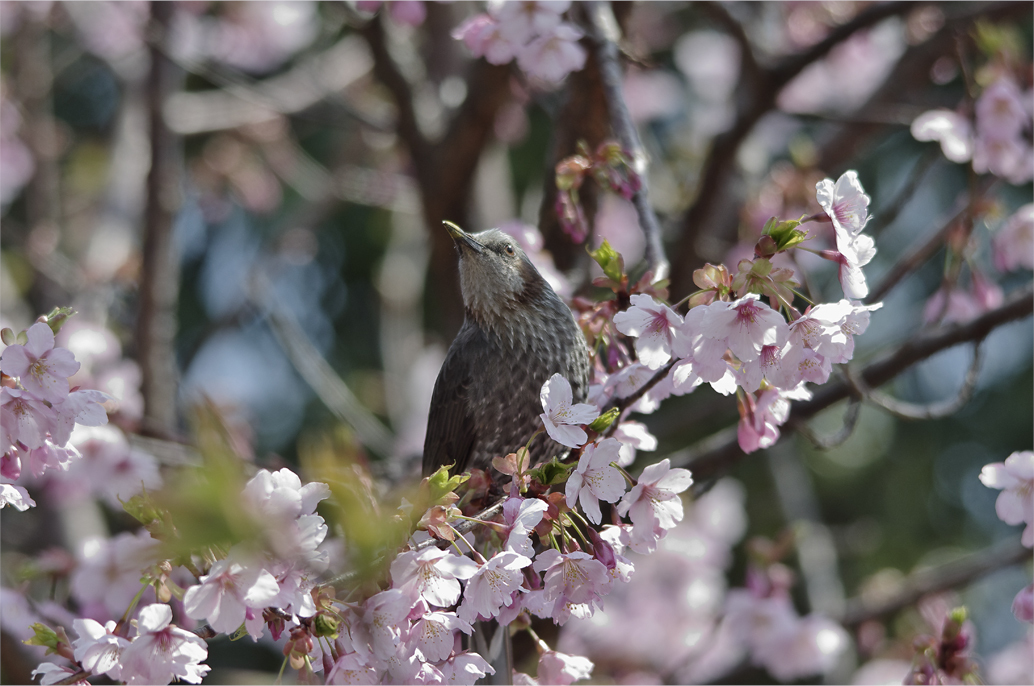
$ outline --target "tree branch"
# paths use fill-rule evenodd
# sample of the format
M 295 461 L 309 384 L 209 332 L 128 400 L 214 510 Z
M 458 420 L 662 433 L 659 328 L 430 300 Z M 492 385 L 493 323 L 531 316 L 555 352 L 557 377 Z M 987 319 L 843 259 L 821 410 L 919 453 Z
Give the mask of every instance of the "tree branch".
M 988 548 L 951 562 L 933 568 L 921 570 L 910 575 L 892 596 L 879 599 L 868 599 L 863 596 L 850 599 L 840 620 L 845 626 L 854 627 L 867 621 L 886 617 L 917 602 L 924 596 L 941 591 L 964 586 L 985 575 L 1006 567 L 1030 560 L 1031 551 L 1020 544 L 1018 540 L 1010 538 Z
M 170 435 L 176 427 L 176 385 L 177 375 L 174 346 L 179 280 L 179 265 L 173 241 L 173 219 L 180 203 L 181 154 L 178 137 L 169 129 L 162 114 L 163 101 L 175 90 L 183 75 L 153 43 L 149 49 L 151 62 L 146 95 L 150 130 L 151 165 L 148 175 L 137 326 L 136 330 L 137 356 L 142 375 L 141 389 L 145 405 L 143 432 L 153 435 Z M 151 2 L 151 13 L 155 28 L 162 33 L 156 43 L 165 42 L 175 7 L 171 3 Z
M 647 159 L 623 95 L 621 70 L 618 60 L 618 49 L 616 43 L 619 30 L 609 3 L 595 0 L 587 3 L 586 12 L 598 62 L 600 66 L 603 88 L 611 123 L 621 145 L 631 156 L 634 168 L 641 181 L 641 186 L 632 199 L 638 215 L 640 225 L 646 238 L 645 254 L 648 270 L 652 272 L 655 280 L 663 279 L 668 276 L 669 264 L 665 255 L 659 223 L 650 203 L 647 179 Z

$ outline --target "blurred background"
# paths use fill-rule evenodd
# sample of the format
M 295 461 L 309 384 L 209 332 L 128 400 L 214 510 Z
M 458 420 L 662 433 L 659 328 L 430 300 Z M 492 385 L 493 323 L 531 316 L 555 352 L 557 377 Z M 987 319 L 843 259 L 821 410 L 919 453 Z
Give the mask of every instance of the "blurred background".
M 387 485 L 416 480 L 431 388 L 462 313 L 453 251 L 441 219 L 475 230 L 498 226 L 515 234 L 563 296 L 588 295 L 596 266 L 557 224 L 554 167 L 584 139 L 593 147 L 611 136 L 595 58 L 560 84 L 543 83 L 512 65 L 479 60 L 449 32 L 484 7 L 474 3 L 146 2 L 0 2 L 0 325 L 21 329 L 57 304 L 79 311 L 58 337 L 84 364 L 73 383 L 110 392 L 112 424 L 130 436 L 118 458 L 132 483 L 158 484 L 174 456 L 143 440 L 190 441 L 192 408 L 206 403 L 221 413 L 242 453 L 266 468 L 303 465 L 312 446 L 328 441 Z M 903 255 L 939 231 L 944 236 L 883 299 L 854 355 L 857 366 L 939 324 L 923 311 L 965 254 L 961 290 L 975 291 L 982 277 L 1007 295 L 1030 282 L 1029 270 L 1002 271 L 994 265 L 992 237 L 1032 195 L 1030 177 L 1015 183 L 946 159 L 935 142 L 918 142 L 908 128 L 917 115 L 940 106 L 971 113 L 975 85 L 987 86 L 989 68 L 1010 70 L 1031 107 L 1032 3 L 613 3 L 627 59 L 623 90 L 649 159 L 648 185 L 672 265 L 671 302 L 692 292 L 691 272 L 707 262 L 730 265 L 748 254 L 767 218 L 816 213 L 815 182 L 855 168 L 868 194 L 878 253 L 865 273 L 877 285 Z M 774 447 L 728 463 L 722 480 L 690 510 L 719 519 L 705 576 L 691 530 L 640 568 L 640 593 L 656 593 L 654 647 L 606 654 L 606 624 L 637 611 L 608 599 L 611 618 L 565 628 L 561 644 L 598 662 L 594 681 L 772 680 L 763 669 L 695 671 L 671 656 L 701 640 L 726 587 L 744 586 L 748 539 L 798 534 L 784 562 L 797 572 L 797 607 L 836 615 L 859 593 L 892 593 L 910 573 L 1019 536 L 995 516 L 995 492 L 976 479 L 983 465 L 1033 447 L 1032 324 L 1028 317 L 996 328 L 985 340 L 979 378 L 970 401 L 948 418 L 909 422 L 866 404 L 847 442 L 824 452 L 793 432 Z M 25 565 L 63 544 L 70 555 L 86 533 L 126 531 L 115 491 L 71 475 L 29 486 L 41 507 L 2 518 L 3 586 L 24 584 Z M 1003 567 L 953 591 L 970 609 L 984 665 L 1029 634 L 1009 609 L 1014 595 L 1030 582 L 1030 562 Z M 638 417 L 660 441 L 650 461 L 686 450 L 738 421 L 735 399 L 702 389 Z M 974 349 L 964 345 L 945 350 L 906 370 L 881 390 L 911 403 L 951 398 L 961 386 Z M 590 248 L 608 239 L 632 267 L 641 261 L 645 243 L 631 202 L 588 186 L 582 196 L 591 225 Z M 926 625 L 915 608 L 857 627 L 854 662 L 830 679 L 851 680 L 855 667 L 875 658 L 909 661 L 911 636 Z M 841 298 L 834 264 L 801 258 L 809 287 L 830 301 Z M 212 647 L 213 680 L 236 678 L 235 648 Z M 4 679 L 17 683 L 6 642 L 20 630 L 4 597 Z M 814 432 L 833 435 L 843 423 L 843 402 L 814 418 Z M 248 664 L 275 673 L 280 661 L 272 651 Z M 690 603 L 677 617 L 660 614 L 673 595 Z M 967 207 L 969 227 L 963 234 L 948 225 Z

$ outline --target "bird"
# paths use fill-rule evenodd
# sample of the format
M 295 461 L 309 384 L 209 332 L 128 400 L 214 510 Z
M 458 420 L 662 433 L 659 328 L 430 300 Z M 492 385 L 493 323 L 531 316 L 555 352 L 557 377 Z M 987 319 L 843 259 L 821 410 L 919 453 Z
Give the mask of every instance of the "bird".
M 449 349 L 433 389 L 423 453 L 423 476 L 428 476 L 444 465 L 454 465 L 449 472 L 456 475 L 474 468 L 486 470 L 497 481 L 502 475 L 491 469 L 492 458 L 518 451 L 542 425 L 540 393 L 543 384 L 558 372 L 571 383 L 574 403 L 583 402 L 588 391 L 590 368 L 588 347 L 571 311 L 543 277 L 513 237 L 495 228 L 471 234 L 450 222 L 444 222 L 458 253 L 458 270 L 465 313 L 462 326 Z M 570 450 L 541 434 L 529 445 L 529 467 Z

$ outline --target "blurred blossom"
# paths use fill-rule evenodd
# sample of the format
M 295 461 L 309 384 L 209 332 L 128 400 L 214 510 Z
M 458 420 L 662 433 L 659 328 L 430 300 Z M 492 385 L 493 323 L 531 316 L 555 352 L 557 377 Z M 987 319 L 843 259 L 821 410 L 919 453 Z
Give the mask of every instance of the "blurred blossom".
M 71 3 L 64 5 L 73 21 L 87 49 L 99 56 L 111 60 L 116 60 L 141 51 L 144 46 L 144 28 L 150 16 L 148 3 L 140 0 L 128 0 L 124 1 L 106 1 L 83 3 Z
M 94 495 L 104 499 L 114 510 L 122 510 L 120 500 L 125 501 L 137 494 L 144 488 L 151 490 L 159 488 L 162 483 L 157 460 L 151 455 L 130 446 L 121 430 L 110 425 L 94 427 L 78 426 L 72 433 L 71 444 L 82 454 L 82 459 L 73 461 L 67 472 L 55 473 L 53 485 L 63 497 L 72 498 Z
M 626 266 L 635 265 L 641 260 L 645 249 L 645 238 L 639 224 L 638 216 L 634 206 L 631 202 L 615 194 L 605 192 L 600 199 L 599 206 L 595 221 L 595 238 L 601 243 L 605 239 L 623 256 Z M 594 261 L 592 268 L 594 274 L 602 273 Z
M 909 672 L 911 665 L 908 661 L 896 659 L 875 659 L 864 664 L 853 675 L 851 683 L 857 685 L 864 685 L 877 686 L 902 684 L 905 677 Z M 991 682 L 995 684 L 1004 682 Z
M 688 79 L 696 94 L 700 97 L 714 101 L 725 101 L 730 98 L 739 78 L 741 55 L 739 46 L 733 38 L 724 33 L 713 31 L 695 31 L 683 35 L 675 44 L 674 60 L 677 67 Z
M 993 244 L 995 266 L 1002 271 L 1013 271 L 1021 267 L 1029 270 L 1034 269 L 1034 204 L 1027 204 L 1016 211 L 994 235 Z
M 986 684 L 1008 684 L 1021 685 L 1030 684 L 1034 673 L 1034 631 L 1028 631 L 1026 637 L 1013 643 L 1002 650 L 988 657 L 986 673 Z
M 1029 623 L 1034 623 L 1034 584 L 1031 584 L 1020 591 L 1015 598 L 1012 605 L 1012 610 L 1014 615 L 1019 621 L 1023 621 Z
M 956 112 L 945 109 L 938 109 L 923 113 L 912 122 L 910 131 L 915 139 L 921 141 L 938 141 L 946 158 L 954 162 L 966 162 L 973 156 L 973 133 L 969 120 Z
M 581 70 L 584 66 L 587 55 L 584 48 L 578 42 L 584 35 L 581 30 L 569 24 L 561 24 L 548 33 L 541 35 L 522 49 L 517 56 L 519 66 L 531 76 L 536 77 L 550 84 L 558 83 L 570 72 Z
M 644 122 L 656 119 L 664 119 L 678 115 L 683 105 L 684 99 L 681 82 L 671 73 L 661 70 L 644 71 L 637 69 L 629 69 L 623 83 L 623 93 L 633 122 Z
M 519 103 L 511 101 L 503 106 L 496 115 L 493 127 L 494 134 L 503 144 L 514 145 L 524 140 L 528 133 L 530 126 L 525 106 Z
M 780 92 L 777 101 L 779 107 L 785 111 L 797 113 L 812 113 L 831 111 L 843 113 L 853 111 L 863 104 L 882 83 L 905 48 L 902 22 L 890 18 L 869 31 L 860 31 L 832 49 L 826 57 L 809 65 Z
M 20 191 L 32 177 L 35 171 L 35 162 L 31 151 L 17 135 L 21 122 L 21 116 L 17 104 L 6 97 L 7 84 L 0 80 L 0 206 L 5 206 L 15 199 Z
M 102 622 L 121 617 L 141 587 L 140 578 L 143 570 L 158 562 L 160 543 L 142 530 L 136 533 L 122 533 L 110 539 L 92 538 L 83 541 L 78 554 L 79 564 L 71 576 L 71 592 L 77 603 L 83 616 Z M 144 598 L 153 597 L 153 591 L 145 591 Z

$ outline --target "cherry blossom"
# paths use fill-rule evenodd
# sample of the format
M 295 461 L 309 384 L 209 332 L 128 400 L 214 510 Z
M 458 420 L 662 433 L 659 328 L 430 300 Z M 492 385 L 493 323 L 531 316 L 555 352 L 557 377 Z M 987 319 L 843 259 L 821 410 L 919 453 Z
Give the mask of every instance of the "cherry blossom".
M 459 579 L 468 579 L 478 571 L 477 563 L 468 558 L 457 555 L 451 552 L 431 547 L 418 551 L 402 552 L 390 565 L 391 576 L 396 588 L 411 591 L 415 597 L 422 598 L 430 604 L 441 607 L 446 607 L 455 603 L 459 598 L 461 589 Z
M 703 320 L 704 337 L 726 341 L 729 348 L 741 361 L 749 361 L 757 359 L 764 345 L 775 345 L 780 347 L 786 343 L 789 331 L 786 322 L 780 314 L 763 303 L 757 294 L 747 294 L 746 296 L 730 303 L 718 301 L 706 306 L 707 310 Z
M 1005 77 L 998 79 L 984 89 L 974 105 L 978 135 L 982 137 L 1002 140 L 1019 138 L 1025 127 L 1029 128 L 1030 114 L 1026 111 L 1019 88 L 1011 78 Z
M 622 499 L 618 507 L 619 515 L 629 515 L 632 521 L 631 546 L 637 553 L 652 552 L 658 538 L 663 537 L 664 533 L 675 526 L 683 517 L 682 501 L 678 494 L 686 490 L 693 482 L 689 470 L 679 468 L 671 469 L 669 459 L 665 459 L 647 467 L 639 478 L 637 483 Z
M 121 677 L 121 668 L 120 659 L 123 651 L 131 642 L 115 634 L 116 622 L 110 621 L 103 626 L 93 619 L 75 619 L 72 626 L 80 638 L 73 641 L 74 657 L 85 669 L 95 674 L 105 674 L 118 682 Z
M 514 43 L 504 35 L 502 25 L 495 19 L 487 14 L 478 14 L 466 20 L 452 31 L 452 37 L 465 43 L 475 57 L 484 57 L 489 63 L 499 65 L 509 63 L 516 55 L 520 45 Z
M 17 485 L 7 484 L 0 484 L 0 509 L 9 505 L 20 511 L 24 511 L 31 507 L 35 507 L 36 503 L 29 495 L 25 488 Z
M 0 358 L 0 370 L 9 375 L 18 377 L 25 390 L 40 399 L 55 402 L 63 400 L 69 393 L 68 377 L 77 372 L 80 366 L 71 352 L 66 349 L 54 346 L 54 333 L 46 323 L 38 322 L 29 327 L 26 333 L 28 340 L 25 345 L 12 345 L 7 347 Z
M 569 506 L 574 507 L 576 502 L 580 504 L 582 509 L 590 521 L 596 524 L 601 522 L 600 500 L 615 502 L 621 497 L 625 489 L 625 482 L 620 472 L 610 464 L 619 460 L 620 443 L 615 438 L 606 438 L 585 447 L 575 470 L 568 478 L 565 494 Z
M 966 162 L 972 158 L 974 144 L 972 127 L 969 120 L 956 112 L 945 109 L 937 109 L 923 113 L 912 122 L 910 130 L 913 137 L 920 141 L 938 141 L 945 157 L 954 162 Z
M 1034 204 L 1028 204 L 1023 206 L 1010 217 L 994 236 L 993 242 L 995 266 L 1002 271 L 1012 271 L 1022 268 L 1029 270 L 1034 269 Z
M 379 682 L 379 675 L 375 669 L 365 664 L 357 653 L 351 653 L 340 656 L 326 676 L 326 684 L 347 684 L 364 685 Z
M 868 264 L 875 255 L 876 249 L 872 237 L 865 234 L 859 234 L 853 237 L 838 231 L 836 235 L 837 245 L 837 251 L 822 251 L 822 256 L 832 260 L 838 264 L 838 278 L 841 284 L 845 297 L 851 299 L 860 299 L 868 296 L 868 287 L 862 268 Z
M 1034 584 L 1031 584 L 1020 591 L 1015 597 L 1012 606 L 1012 611 L 1017 620 L 1029 623 L 1034 623 Z
M 506 536 L 505 549 L 527 557 L 534 557 L 534 549 L 530 539 L 530 534 L 542 519 L 548 507 L 543 500 L 535 498 L 527 499 L 511 497 L 503 503 L 503 521 L 506 528 Z
M 570 24 L 562 23 L 550 31 L 541 35 L 522 48 L 517 55 L 518 66 L 530 75 L 551 84 L 559 83 L 569 73 L 580 70 L 584 67 L 587 56 L 585 49 L 578 42 L 584 35 L 581 30 Z
M 584 444 L 589 436 L 578 425 L 591 423 L 599 414 L 595 406 L 583 403 L 573 404 L 573 392 L 570 384 L 561 374 L 554 374 L 543 386 L 540 393 L 540 399 L 545 412 L 540 415 L 549 436 L 557 442 L 569 447 L 575 448 Z
M 514 43 L 524 45 L 536 37 L 553 31 L 561 22 L 561 16 L 571 6 L 568 0 L 540 0 L 528 2 L 503 2 L 490 6 L 491 14 L 505 27 L 505 36 Z
M 409 640 L 423 655 L 426 661 L 435 662 L 447 659 L 452 652 L 454 645 L 454 632 L 459 630 L 469 635 L 472 631 L 471 625 L 452 612 L 431 611 L 424 614 L 413 625 L 410 633 Z
M 796 621 L 790 630 L 784 629 L 770 634 L 764 642 L 754 649 L 754 659 L 765 666 L 768 671 L 780 681 L 794 681 L 803 677 L 826 673 L 833 669 L 839 657 L 850 643 L 850 639 L 843 627 L 829 619 L 818 615 L 810 615 Z
M 362 648 L 364 652 L 368 650 L 379 659 L 386 660 L 395 655 L 401 639 L 401 633 L 399 626 L 407 617 L 414 604 L 413 598 L 397 588 L 392 588 L 373 595 L 364 603 L 362 625 L 354 627 L 355 631 L 365 630 L 365 640 L 357 640 L 357 636 L 352 636 L 357 650 Z
M 996 501 L 996 512 L 1001 520 L 1010 525 L 1026 524 L 1020 541 L 1027 547 L 1034 547 L 1034 451 L 1019 451 L 1013 453 L 1003 462 L 989 464 L 984 466 L 979 477 L 982 483 L 987 487 L 1002 490 Z
M 458 611 L 459 616 L 469 622 L 474 621 L 479 615 L 484 618 L 496 617 L 502 607 L 510 607 L 514 601 L 514 594 L 521 588 L 523 581 L 522 569 L 532 564 L 531 558 L 511 551 L 505 551 L 496 554 L 482 566 L 478 570 L 467 582 L 463 596 L 464 600 Z
M 442 674 L 444 683 L 468 686 L 472 686 L 478 680 L 490 674 L 495 674 L 495 670 L 486 660 L 476 653 L 463 652 L 453 655 L 446 661 L 440 664 L 439 668 Z
M 635 460 L 637 450 L 652 451 L 656 450 L 658 446 L 658 439 L 650 433 L 645 424 L 635 421 L 623 421 L 617 426 L 612 435 L 621 444 L 619 450 L 618 464 L 623 467 L 631 465 Z
M 563 554 L 553 548 L 539 554 L 533 565 L 534 570 L 544 573 L 544 600 L 561 605 L 565 603 L 584 604 L 599 600 L 602 591 L 609 583 L 607 569 L 602 563 L 582 551 Z
M 136 624 L 136 635 L 130 645 L 124 649 L 122 656 L 122 680 L 129 684 L 168 684 L 174 679 L 198 684 L 211 668 L 199 663 L 208 657 L 207 647 L 203 639 L 172 624 L 172 609 L 166 604 L 151 604 L 140 609 Z
M 0 419 L 0 447 L 6 453 L 16 443 L 20 443 L 29 449 L 37 448 L 43 445 L 45 437 L 52 425 L 53 417 L 51 410 L 41 401 L 24 391 L 4 386 L 0 391 L 0 405 L 3 409 Z
M 868 210 L 870 199 L 859 182 L 857 172 L 850 170 L 841 175 L 835 184 L 830 178 L 824 179 L 816 184 L 816 191 L 819 204 L 832 221 L 838 235 L 843 232 L 852 237 L 856 236 L 863 230 L 869 219 Z
M 630 297 L 631 307 L 624 311 L 616 314 L 613 319 L 615 327 L 619 331 L 627 335 L 636 337 L 635 348 L 639 360 L 651 369 L 658 369 L 671 359 L 673 342 L 684 323 L 682 317 L 649 295 L 636 294 Z
M 561 686 L 568 686 L 579 679 L 587 679 L 591 676 L 594 665 L 588 658 L 549 650 L 543 652 L 539 659 L 537 682 L 543 684 L 555 684 Z
M 208 574 L 200 578 L 200 585 L 188 588 L 183 599 L 186 615 L 194 619 L 204 619 L 216 631 L 222 633 L 233 633 L 245 622 L 247 609 L 259 610 L 258 614 L 277 597 L 280 589 L 272 574 L 251 561 L 246 561 L 232 551 L 230 556 L 215 563 Z M 261 635 L 263 628 L 259 625 L 255 634 L 249 626 L 249 633 L 256 642 Z
M 872 312 L 882 308 L 883 303 L 877 303 L 866 305 L 851 301 L 851 311 L 844 316 L 839 325 L 844 337 L 842 341 L 835 338 L 829 342 L 830 346 L 829 358 L 832 363 L 839 364 L 852 360 L 854 349 L 854 336 L 864 333 L 868 327 Z
M 40 686 L 46 686 L 59 683 L 67 683 L 87 685 L 90 683 L 84 678 L 72 682 L 68 682 L 67 679 L 78 672 L 76 670 L 50 662 L 42 662 L 31 674 L 32 678 L 41 675 Z

